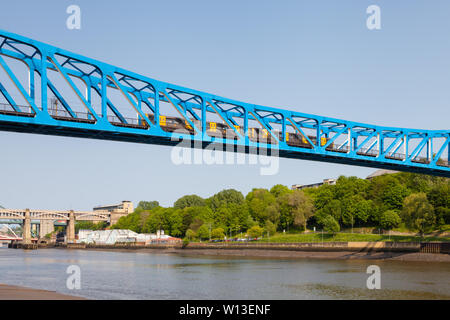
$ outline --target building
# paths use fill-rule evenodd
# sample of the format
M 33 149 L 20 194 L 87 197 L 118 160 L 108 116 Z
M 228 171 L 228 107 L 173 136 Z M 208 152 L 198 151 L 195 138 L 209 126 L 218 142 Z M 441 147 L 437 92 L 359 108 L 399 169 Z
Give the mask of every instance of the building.
M 110 225 L 112 225 L 116 224 L 119 219 L 123 216 L 125 216 L 133 212 L 134 211 L 134 207 L 132 202 L 130 201 L 125 201 L 127 200 L 123 201 L 119 204 L 115 205 L 110 205 L 98 206 L 93 208 L 93 211 L 106 211 L 110 212 L 111 217 L 110 220 Z
M 98 230 L 94 231 L 90 230 L 79 230 L 78 237 L 78 243 L 97 244 L 103 244 L 112 245 L 118 243 L 139 243 L 143 244 L 160 243 L 167 243 L 180 242 L 181 239 L 172 237 L 168 235 L 165 235 L 163 230 L 158 231 L 156 234 L 142 234 L 134 232 L 130 230 L 118 229 L 114 229 L 110 230 Z
M 291 189 L 294 190 L 300 190 L 308 188 L 315 188 L 326 184 L 327 185 L 335 185 L 337 180 L 335 179 L 324 179 L 323 182 L 320 182 L 306 185 L 302 185 L 298 184 L 292 185 Z
M 398 171 L 389 170 L 383 169 L 379 169 L 381 170 L 377 170 L 365 178 L 368 180 L 369 180 L 378 176 L 382 176 L 382 175 L 398 173 Z

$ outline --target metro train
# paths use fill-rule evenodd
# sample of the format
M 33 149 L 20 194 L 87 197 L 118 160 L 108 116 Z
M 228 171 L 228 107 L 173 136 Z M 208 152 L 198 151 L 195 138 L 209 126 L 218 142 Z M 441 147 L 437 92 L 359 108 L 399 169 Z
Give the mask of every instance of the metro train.
M 162 129 L 167 132 L 173 132 L 180 129 L 185 130 L 190 134 L 195 134 L 194 130 L 187 120 L 177 117 L 159 115 L 159 124 Z M 281 140 L 283 132 L 275 130 L 271 134 L 267 129 L 253 128 L 249 128 L 248 136 L 251 141 L 256 142 L 261 142 L 275 145 L 276 141 L 272 134 Z M 225 124 L 214 122 L 207 122 L 207 134 L 212 137 L 238 139 L 238 135 Z M 286 131 L 286 143 L 291 146 L 295 146 L 312 149 L 313 147 L 303 135 Z M 201 121 L 193 119 L 189 119 L 197 128 L 201 128 Z M 141 118 L 139 121 L 139 125 L 143 128 L 148 128 L 148 124 Z M 234 127 L 240 134 L 244 134 L 243 127 L 236 125 Z M 328 139 L 322 136 L 321 141 L 321 146 L 323 146 L 327 143 Z M 154 114 L 146 114 L 149 120 L 154 123 Z M 312 136 L 307 136 L 315 146 L 316 141 L 316 137 Z M 326 149 L 332 149 L 335 147 L 331 144 Z

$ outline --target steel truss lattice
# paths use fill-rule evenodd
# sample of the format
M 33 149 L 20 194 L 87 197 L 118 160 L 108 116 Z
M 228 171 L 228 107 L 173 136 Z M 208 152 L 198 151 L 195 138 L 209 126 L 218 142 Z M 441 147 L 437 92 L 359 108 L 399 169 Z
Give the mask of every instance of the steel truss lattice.
M 426 130 L 385 127 L 256 105 L 233 100 L 160 81 L 73 53 L 18 35 L 0 30 L 0 66 L 15 89 L 16 95 L 0 80 L 0 92 L 4 102 L 0 104 L 0 130 L 112 140 L 168 145 L 177 145 L 182 138 L 193 141 L 192 146 L 205 147 L 209 145 L 232 146 L 237 151 L 267 150 L 282 157 L 304 159 L 407 171 L 450 177 L 449 155 L 450 151 L 450 130 Z M 21 62 L 26 66 L 27 86 L 12 66 L 9 59 Z M 166 118 L 162 109 L 163 104 L 177 112 L 178 118 Z M 69 91 L 60 89 L 62 82 L 77 100 L 78 109 L 66 96 Z M 207 119 L 212 115 L 220 121 L 220 131 L 225 135 L 211 134 L 216 131 L 216 123 Z M 128 106 L 120 105 L 110 96 L 118 92 Z M 168 130 L 170 124 L 165 121 L 173 121 L 184 130 Z M 50 78 L 56 74 L 63 81 L 59 84 Z M 252 138 L 256 126 L 259 138 Z M 18 95 L 23 103 L 17 102 Z M 94 101 L 97 96 L 98 106 Z

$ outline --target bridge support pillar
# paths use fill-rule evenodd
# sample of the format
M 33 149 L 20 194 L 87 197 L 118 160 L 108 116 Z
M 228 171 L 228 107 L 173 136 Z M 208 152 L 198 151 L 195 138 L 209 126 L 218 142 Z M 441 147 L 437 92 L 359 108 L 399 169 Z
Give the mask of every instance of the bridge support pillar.
M 75 240 L 75 218 L 74 211 L 72 210 L 70 210 L 69 215 L 69 221 L 68 221 L 66 234 L 68 243 L 76 241 Z
M 39 237 L 42 238 L 46 235 L 50 233 L 54 232 L 54 221 L 52 220 L 41 220 L 40 223 L 40 232 Z
M 23 227 L 23 234 L 22 236 L 24 245 L 25 244 L 30 244 L 31 242 L 31 224 L 30 211 L 31 210 L 27 209 L 25 211 L 25 217 Z

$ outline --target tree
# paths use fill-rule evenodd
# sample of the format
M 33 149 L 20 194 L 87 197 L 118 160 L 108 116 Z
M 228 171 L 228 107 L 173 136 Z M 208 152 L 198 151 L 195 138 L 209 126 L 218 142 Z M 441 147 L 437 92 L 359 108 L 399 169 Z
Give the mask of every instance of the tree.
M 408 227 L 413 229 L 417 229 L 422 235 L 434 225 L 436 221 L 436 217 L 434 213 L 434 208 L 428 201 L 427 197 L 425 193 L 414 193 L 405 198 L 403 203 L 402 216 L 403 220 Z
M 387 211 L 383 212 L 380 218 L 380 227 L 385 230 L 390 230 L 394 228 L 399 226 L 401 222 L 401 220 L 396 210 L 389 210 Z
M 254 238 L 258 238 L 262 236 L 264 229 L 259 226 L 254 226 L 248 230 L 247 231 L 249 237 L 253 239 Z
M 77 221 L 75 225 L 75 232 L 78 233 L 80 229 L 81 230 L 83 229 L 88 230 L 103 230 L 107 227 L 107 223 L 106 221 L 102 221 L 95 223 L 91 221 Z
M 330 215 L 326 215 L 322 220 L 321 223 L 325 232 L 330 233 L 335 233 L 340 231 L 340 227 L 338 223 L 335 218 Z
M 174 208 L 179 209 L 183 209 L 187 207 L 198 206 L 205 206 L 205 200 L 202 198 L 196 195 L 185 195 L 177 200 L 174 204 Z
M 155 233 L 159 230 L 163 230 L 167 228 L 168 227 L 167 220 L 166 221 L 167 216 L 165 213 L 166 209 L 160 207 L 156 209 L 155 209 L 150 212 L 146 218 L 141 231 L 145 233 Z
M 402 207 L 403 201 L 407 195 L 408 196 L 410 192 L 408 188 L 398 180 L 397 176 L 390 174 L 385 174 L 387 175 L 378 176 L 372 179 L 369 189 L 369 197 L 375 201 L 379 206 L 384 206 L 383 211 L 392 209 L 396 210 L 400 210 Z
M 159 202 L 157 201 L 141 201 L 137 204 L 139 205 L 136 207 L 144 210 L 151 210 L 156 208 L 159 207 Z
M 128 229 L 138 233 L 140 233 L 142 229 L 144 224 L 144 220 L 142 217 L 140 212 L 136 211 L 132 213 L 127 215 L 120 218 L 119 219 L 116 224 L 111 227 L 113 229 Z
M 337 180 L 334 189 L 334 197 L 341 200 L 345 199 L 351 196 L 358 195 L 364 198 L 366 195 L 370 182 L 364 179 L 360 179 L 354 176 L 350 177 L 340 176 Z
M 190 240 L 195 239 L 197 237 L 197 233 L 191 229 L 188 229 L 186 232 L 186 237 Z
M 170 208 L 165 208 L 164 211 L 165 218 L 166 222 L 166 226 L 165 226 L 167 233 L 171 235 L 176 237 L 184 235 L 183 234 L 183 225 L 182 210 L 178 209 Z
M 277 198 L 278 207 L 279 215 L 279 225 L 285 230 L 289 230 L 289 228 L 293 223 L 293 216 L 291 210 L 291 208 L 288 203 L 289 193 L 287 193 L 282 195 Z
M 201 239 L 209 239 L 210 237 L 210 231 L 207 225 L 203 224 L 204 225 L 200 226 L 197 232 L 198 237 Z
M 335 186 L 327 185 L 323 185 L 316 189 L 316 188 L 311 189 L 312 191 L 312 195 L 314 200 L 314 204 L 317 209 L 321 209 L 327 205 L 328 203 L 334 199 L 334 194 Z
M 336 221 L 340 221 L 342 218 L 342 206 L 341 201 L 337 199 L 333 199 L 324 206 L 320 211 L 326 215 L 331 215 Z
M 426 195 L 431 205 L 432 204 L 435 209 L 436 218 L 439 225 L 446 224 L 450 224 L 450 179 L 446 180 L 437 182 Z
M 293 224 L 296 226 L 301 226 L 305 231 L 307 221 L 314 213 L 314 206 L 311 199 L 305 195 L 303 191 L 299 190 L 295 190 L 295 191 L 288 195 L 288 203 L 291 208 L 292 212 L 293 220 Z
M 264 233 L 269 235 L 270 236 L 274 235 L 276 233 L 276 229 L 277 229 L 275 224 L 268 220 L 265 225 L 264 229 Z
M 258 222 L 262 225 L 264 225 L 266 220 L 268 219 L 269 215 L 273 218 L 277 218 L 272 214 L 280 211 L 276 209 L 277 204 L 275 196 L 266 189 L 254 189 L 246 195 L 246 201 L 248 206 L 250 214 L 254 220 Z
M 211 231 L 211 238 L 214 239 L 223 239 L 225 237 L 224 230 L 223 228 L 216 228 Z
M 277 184 L 270 189 L 270 193 L 274 195 L 277 198 L 284 195 L 284 194 L 288 194 L 292 192 L 289 188 L 283 185 L 279 184 Z
M 226 206 L 230 204 L 235 204 L 239 205 L 243 203 L 244 203 L 244 197 L 242 193 L 236 190 L 232 189 L 225 189 L 227 190 L 223 190 L 209 198 L 206 201 L 211 208 L 211 209 L 215 210 L 220 207 L 222 206 Z

